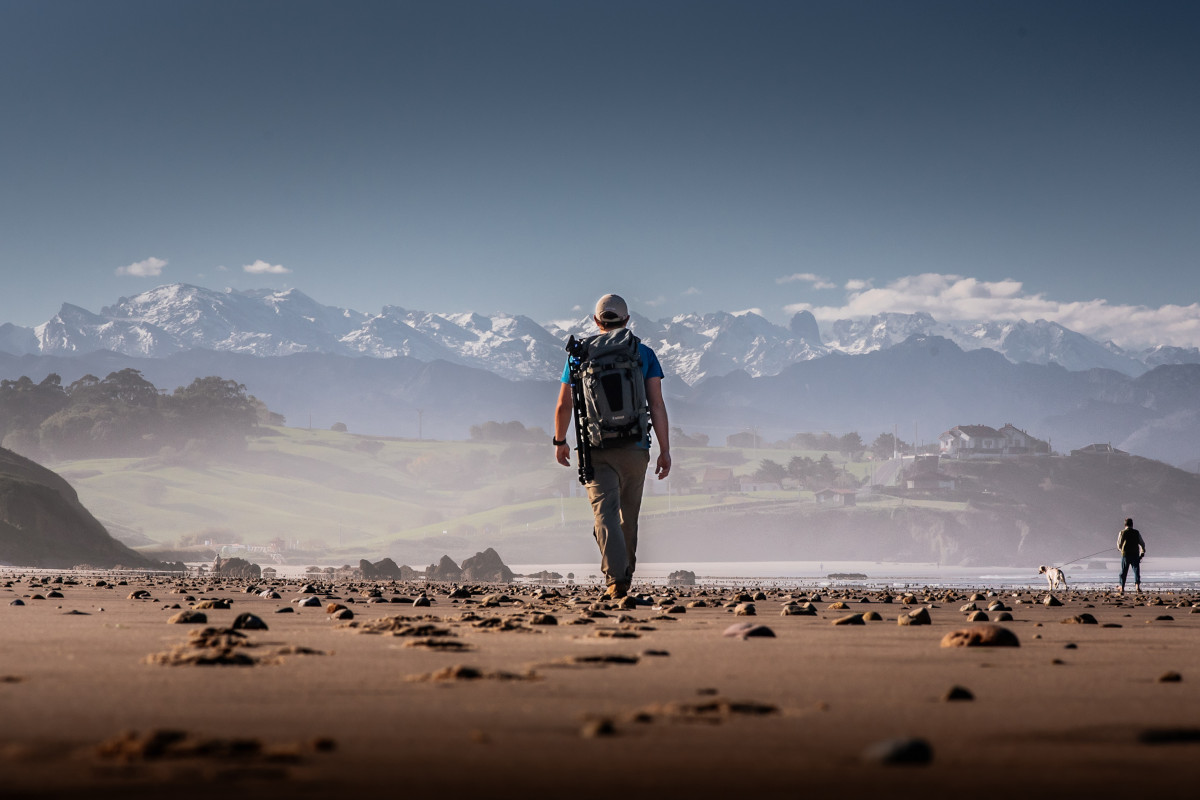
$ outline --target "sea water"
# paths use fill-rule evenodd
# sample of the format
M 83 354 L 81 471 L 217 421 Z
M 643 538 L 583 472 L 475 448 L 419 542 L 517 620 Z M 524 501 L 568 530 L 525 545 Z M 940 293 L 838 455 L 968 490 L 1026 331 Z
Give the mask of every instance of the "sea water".
M 932 563 L 857 561 L 781 561 L 685 562 L 638 563 L 635 582 L 666 584 L 672 572 L 686 570 L 695 573 L 697 585 L 727 586 L 746 585 L 769 586 L 803 586 L 860 585 L 866 588 L 899 588 L 911 586 L 1043 588 L 1047 586 L 1046 577 L 1037 572 L 1037 567 L 948 566 Z M 1200 558 L 1179 558 L 1157 557 L 1145 559 L 1142 564 L 1142 586 L 1148 589 L 1200 589 Z M 1069 587 L 1077 588 L 1109 588 L 1117 586 L 1120 560 L 1094 560 L 1087 563 L 1063 567 Z M 545 572 L 560 574 L 562 583 L 597 584 L 602 581 L 598 564 L 527 564 L 509 565 L 515 574 L 527 576 Z M 1125 588 L 1133 590 L 1132 569 Z M 848 575 L 866 575 L 862 578 L 839 577 Z

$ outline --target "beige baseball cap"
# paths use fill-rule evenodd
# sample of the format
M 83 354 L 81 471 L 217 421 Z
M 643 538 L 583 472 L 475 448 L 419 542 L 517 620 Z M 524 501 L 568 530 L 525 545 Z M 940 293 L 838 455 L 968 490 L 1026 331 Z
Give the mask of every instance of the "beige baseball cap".
M 619 321 L 628 319 L 629 315 L 627 304 L 623 298 L 615 294 L 607 294 L 598 301 L 595 308 L 595 315 L 598 319 L 609 322 Z

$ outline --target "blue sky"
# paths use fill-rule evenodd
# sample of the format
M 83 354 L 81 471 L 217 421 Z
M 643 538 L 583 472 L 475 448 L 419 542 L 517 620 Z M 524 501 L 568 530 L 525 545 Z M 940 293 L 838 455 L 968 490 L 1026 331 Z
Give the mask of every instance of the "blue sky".
M 0 322 L 39 325 L 67 301 L 93 310 L 163 283 L 184 282 L 215 288 L 298 288 L 321 302 L 370 312 L 389 304 L 424 310 L 520 313 L 542 321 L 572 316 L 604 292 L 617 291 L 646 316 L 753 308 L 779 323 L 801 308 L 823 318 L 926 309 L 939 319 L 1043 317 L 1122 344 L 1200 342 L 1200 5 L 1183 1 L 821 2 L 530 1 L 230 2 L 0 0 L 0 220 Z

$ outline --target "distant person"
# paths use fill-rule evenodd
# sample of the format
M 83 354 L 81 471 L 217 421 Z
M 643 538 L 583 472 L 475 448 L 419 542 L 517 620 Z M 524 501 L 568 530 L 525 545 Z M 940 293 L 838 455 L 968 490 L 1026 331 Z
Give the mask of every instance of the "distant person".
M 599 547 L 606 586 L 604 596 L 613 599 L 624 597 L 629 591 L 635 570 L 639 515 L 650 452 L 650 428 L 659 444 L 655 473 L 660 480 L 668 476 L 672 466 L 668 433 L 668 420 L 661 384 L 664 373 L 655 352 L 628 331 L 629 312 L 625 300 L 610 293 L 596 303 L 593 319 L 601 334 L 582 340 L 564 369 L 556 408 L 553 439 L 558 463 L 570 467 L 570 448 L 566 440 L 567 428 L 575 418 L 577 439 L 588 438 L 581 445 L 590 456 L 590 470 L 580 470 L 594 513 L 594 536 Z M 611 406 L 622 406 L 626 416 L 632 410 L 632 419 L 623 419 L 628 434 L 608 436 Z M 576 412 L 575 396 L 583 398 L 583 406 Z M 581 375 L 579 386 L 573 385 L 572 373 Z M 604 381 L 597 379 L 602 361 Z M 623 401 L 634 408 L 624 409 Z
M 1140 567 L 1140 561 L 1144 557 L 1146 549 L 1144 541 L 1139 531 L 1133 527 L 1133 521 L 1130 517 L 1125 522 L 1125 527 L 1117 534 L 1117 547 L 1121 554 L 1120 581 L 1119 592 L 1124 592 L 1129 567 L 1132 566 L 1134 574 L 1136 591 L 1141 592 Z

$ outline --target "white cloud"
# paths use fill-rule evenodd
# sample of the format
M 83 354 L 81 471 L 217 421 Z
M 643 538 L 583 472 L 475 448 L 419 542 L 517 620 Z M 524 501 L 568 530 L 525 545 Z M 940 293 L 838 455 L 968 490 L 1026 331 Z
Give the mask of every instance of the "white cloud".
M 693 296 L 700 295 L 701 291 L 696 287 L 692 286 L 685 290 L 683 293 L 684 296 Z
M 781 285 L 786 283 L 797 282 L 802 282 L 811 284 L 814 289 L 822 290 L 827 289 L 834 289 L 838 288 L 836 284 L 832 282 L 827 278 L 811 273 L 795 273 L 790 275 L 776 278 L 776 283 Z
M 756 307 L 745 309 L 729 312 L 733 316 L 737 317 L 749 314 L 754 314 L 760 316 L 764 316 L 763 309 Z
M 281 265 L 273 265 L 261 260 L 257 260 L 252 264 L 243 266 L 243 271 L 252 274 L 289 274 L 291 270 Z
M 116 268 L 115 274 L 119 276 L 152 277 L 160 276 L 164 267 L 168 264 L 168 260 L 160 259 L 155 257 L 151 257 L 144 260 Z
M 807 309 L 820 321 L 867 317 L 886 312 L 912 313 L 927 312 L 937 320 L 946 322 L 985 321 L 1047 320 L 1100 341 L 1111 340 L 1125 348 L 1140 348 L 1160 344 L 1183 346 L 1200 346 L 1200 302 L 1188 306 L 1166 305 L 1158 308 L 1112 304 L 1102 299 L 1064 302 L 1025 292 L 1022 282 L 1010 279 L 992 282 L 962 276 L 928 273 L 898 278 L 880 287 L 873 286 L 869 280 L 847 280 L 845 302 L 838 306 L 814 306 L 805 302 L 784 306 L 788 314 Z
M 657 307 L 662 305 L 666 302 L 666 298 L 662 296 L 659 296 L 655 298 L 641 301 L 642 304 L 649 307 Z

